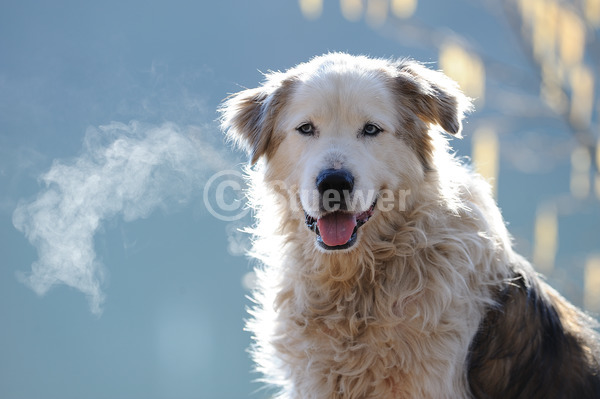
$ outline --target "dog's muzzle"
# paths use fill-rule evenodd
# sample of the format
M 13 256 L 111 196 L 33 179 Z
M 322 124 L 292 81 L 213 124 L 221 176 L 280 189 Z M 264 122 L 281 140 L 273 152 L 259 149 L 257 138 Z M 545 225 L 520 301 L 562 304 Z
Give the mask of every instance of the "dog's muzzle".
M 339 250 L 349 248 L 356 243 L 358 229 L 368 221 L 373 214 L 376 203 L 376 199 L 367 210 L 356 213 L 348 211 L 348 203 L 354 188 L 354 178 L 349 171 L 342 169 L 325 169 L 317 176 L 316 183 L 320 198 L 319 208 L 322 214 L 318 217 L 314 217 L 305 212 L 305 223 L 317 236 L 317 243 L 323 248 L 329 250 Z

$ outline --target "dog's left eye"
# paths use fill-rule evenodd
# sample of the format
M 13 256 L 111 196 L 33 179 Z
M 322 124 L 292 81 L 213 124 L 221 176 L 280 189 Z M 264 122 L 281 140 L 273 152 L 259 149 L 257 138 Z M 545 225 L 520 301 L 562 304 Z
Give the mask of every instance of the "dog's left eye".
M 376 125 L 371 123 L 367 123 L 363 128 L 362 133 L 365 135 L 370 136 L 374 136 L 382 132 L 382 129 Z

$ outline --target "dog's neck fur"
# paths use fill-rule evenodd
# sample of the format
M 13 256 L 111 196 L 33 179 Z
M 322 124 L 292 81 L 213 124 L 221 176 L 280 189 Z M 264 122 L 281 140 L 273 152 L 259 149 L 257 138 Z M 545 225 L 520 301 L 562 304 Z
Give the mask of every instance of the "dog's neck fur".
M 482 218 L 483 214 L 501 216 L 487 193 L 480 193 L 478 186 L 441 187 L 435 170 L 413 191 L 405 209 L 376 214 L 362 229 L 359 247 L 347 252 L 324 253 L 316 248 L 314 233 L 307 229 L 301 218 L 284 205 L 276 211 L 283 224 L 276 226 L 285 260 L 261 258 L 266 264 L 260 275 L 260 296 L 269 297 L 274 309 L 257 309 L 251 327 L 262 350 L 271 345 L 274 358 L 255 356 L 261 371 L 269 370 L 268 381 L 282 386 L 289 398 L 459 398 L 468 395 L 465 371 L 466 349 L 476 332 L 485 308 L 492 303 L 491 290 L 510 275 L 507 265 L 519 259 L 504 259 L 512 254 L 507 230 L 491 231 L 492 226 L 504 226 Z M 424 190 L 445 190 L 444 195 L 418 194 Z M 447 202 L 426 202 L 426 198 L 445 198 Z M 265 236 L 271 237 L 268 246 L 273 247 L 273 230 Z M 456 164 L 456 173 L 468 173 Z M 286 380 L 293 380 L 293 386 L 285 385 Z M 454 203 L 464 204 L 456 209 Z M 276 365 L 264 363 L 281 361 Z M 255 248 L 260 248 L 260 238 Z

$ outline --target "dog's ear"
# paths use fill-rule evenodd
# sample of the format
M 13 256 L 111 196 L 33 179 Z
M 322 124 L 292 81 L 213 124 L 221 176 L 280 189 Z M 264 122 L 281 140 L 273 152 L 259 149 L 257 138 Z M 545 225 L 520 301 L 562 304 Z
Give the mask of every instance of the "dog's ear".
M 460 137 L 464 113 L 471 109 L 471 100 L 461 92 L 458 84 L 441 72 L 432 70 L 414 61 L 401 61 L 398 65 L 398 75 L 396 79 L 396 88 L 403 104 L 410 109 L 421 119 L 427 123 L 440 126 L 446 132 Z
M 229 97 L 219 109 L 221 116 L 221 126 L 229 139 L 248 152 L 251 165 L 255 164 L 259 158 L 268 152 L 276 121 L 276 118 L 284 103 L 290 88 L 290 81 L 281 81 L 275 84 L 271 81 L 257 88 L 244 90 Z

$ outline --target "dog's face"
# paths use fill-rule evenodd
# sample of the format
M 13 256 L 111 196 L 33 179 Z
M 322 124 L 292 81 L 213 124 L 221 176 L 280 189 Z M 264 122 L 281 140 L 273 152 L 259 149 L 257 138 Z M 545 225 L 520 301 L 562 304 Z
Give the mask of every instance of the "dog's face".
M 229 129 L 230 136 L 249 150 L 252 164 L 262 157 L 265 163 L 265 180 L 280 191 L 285 191 L 291 202 L 299 204 L 291 214 L 305 220 L 308 229 L 313 231 L 316 245 L 324 251 L 349 250 L 359 241 L 359 229 L 382 209 L 399 205 L 408 191 L 413 189 L 435 166 L 432 143 L 428 133 L 430 125 L 438 125 L 451 134 L 460 133 L 462 113 L 468 102 L 451 81 L 440 73 L 429 70 L 414 62 L 392 62 L 338 54 L 330 54 L 300 65 L 284 73 L 272 74 L 261 88 L 241 92 L 227 101 L 223 108 L 223 126 Z

